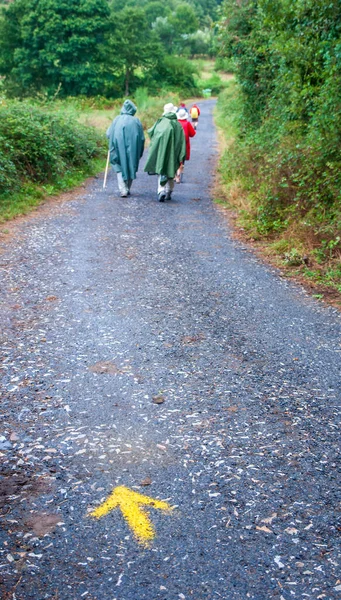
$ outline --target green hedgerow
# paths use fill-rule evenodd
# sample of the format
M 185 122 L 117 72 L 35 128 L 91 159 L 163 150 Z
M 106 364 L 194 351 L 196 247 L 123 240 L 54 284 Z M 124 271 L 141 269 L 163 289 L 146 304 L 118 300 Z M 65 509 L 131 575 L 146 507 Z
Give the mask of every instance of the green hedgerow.
M 89 165 L 91 160 L 100 154 L 103 141 L 101 137 L 94 129 L 79 124 L 69 116 L 65 116 L 62 112 L 54 112 L 51 107 L 47 108 L 36 106 L 27 102 L 11 102 L 7 105 L 0 107 L 0 195 L 15 191 L 21 188 L 26 181 L 40 184 L 47 183 L 52 183 L 73 167 L 85 167 Z

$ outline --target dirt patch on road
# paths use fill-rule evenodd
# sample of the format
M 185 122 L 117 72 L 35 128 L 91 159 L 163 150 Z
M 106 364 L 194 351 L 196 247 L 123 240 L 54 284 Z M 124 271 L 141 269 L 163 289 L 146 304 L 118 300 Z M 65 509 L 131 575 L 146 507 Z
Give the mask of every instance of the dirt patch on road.
M 0 510 L 9 505 L 13 506 L 14 501 L 20 501 L 20 500 L 24 494 L 28 498 L 38 496 L 47 492 L 51 489 L 50 483 L 43 476 L 36 477 L 29 473 L 14 474 L 9 472 L 6 472 L 1 475 L 0 482 Z

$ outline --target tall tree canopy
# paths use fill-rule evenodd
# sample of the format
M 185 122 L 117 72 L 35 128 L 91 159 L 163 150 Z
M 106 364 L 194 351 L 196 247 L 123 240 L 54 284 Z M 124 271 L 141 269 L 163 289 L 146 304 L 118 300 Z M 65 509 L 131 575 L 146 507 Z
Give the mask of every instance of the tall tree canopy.
M 112 15 L 110 26 L 110 32 L 108 62 L 112 64 L 113 70 L 123 72 L 125 84 L 125 94 L 129 95 L 131 80 L 135 70 L 139 68 L 143 69 L 150 68 L 156 65 L 162 53 L 160 46 L 149 25 L 143 9 L 127 7 L 118 13 Z
M 168 6 L 159 0 L 153 0 L 145 5 L 144 9 L 147 20 L 150 25 L 155 22 L 158 17 L 165 17 L 170 14 L 170 10 Z
M 0 72 L 10 80 L 13 86 L 28 92 L 33 89 L 47 89 L 52 91 L 61 86 L 64 93 L 72 95 L 98 93 L 100 88 L 102 65 L 101 51 L 108 25 L 109 9 L 107 0 L 15 0 L 4 13 L 0 26 Z
M 62 95 L 121 95 L 124 90 L 127 95 L 133 88 L 136 82 L 148 73 L 148 82 L 152 80 L 152 73 L 168 54 L 188 55 L 207 50 L 211 47 L 211 33 L 210 26 L 203 31 L 198 30 L 203 19 L 210 19 L 220 0 L 171 0 L 166 4 L 158 0 L 70 0 L 13 0 L 0 16 L 0 75 L 4 76 L 3 84 L 9 94 L 21 96 L 42 92 L 52 95 L 57 92 Z M 164 64 L 166 73 L 170 67 Z
M 167 3 L 161 2 L 164 8 L 164 12 L 162 13 L 156 10 L 154 21 L 159 16 L 167 16 L 168 13 L 176 12 L 177 8 L 183 4 L 189 4 L 194 9 L 196 16 L 199 20 L 201 25 L 205 25 L 208 18 L 214 21 L 217 17 L 217 9 L 223 0 L 167 0 Z M 117 12 L 128 6 L 142 8 L 150 13 L 149 8 L 149 4 L 159 4 L 159 0 L 111 0 L 110 5 L 113 10 Z

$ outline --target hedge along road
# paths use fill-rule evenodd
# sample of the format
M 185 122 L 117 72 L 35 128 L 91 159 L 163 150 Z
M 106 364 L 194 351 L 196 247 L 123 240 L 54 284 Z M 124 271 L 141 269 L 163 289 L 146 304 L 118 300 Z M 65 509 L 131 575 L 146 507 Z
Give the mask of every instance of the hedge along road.
M 3 470 L 1 484 L 2 545 L 0 567 L 2 598 L 25 600 L 59 599 L 135 600 L 294 599 L 339 598 L 341 588 L 338 510 L 340 363 L 340 316 L 335 309 L 323 306 L 263 263 L 231 237 L 226 222 L 209 198 L 209 187 L 216 160 L 216 137 L 212 122 L 213 99 L 201 103 L 202 113 L 182 185 L 177 185 L 172 202 L 157 203 L 156 179 L 140 172 L 129 199 L 120 199 L 113 175 L 102 192 L 102 181 L 93 181 L 81 194 L 62 203 L 48 203 L 32 216 L 14 224 L 14 236 L 2 242 L 1 266 L 2 378 L 2 406 L 4 421 L 0 446 Z

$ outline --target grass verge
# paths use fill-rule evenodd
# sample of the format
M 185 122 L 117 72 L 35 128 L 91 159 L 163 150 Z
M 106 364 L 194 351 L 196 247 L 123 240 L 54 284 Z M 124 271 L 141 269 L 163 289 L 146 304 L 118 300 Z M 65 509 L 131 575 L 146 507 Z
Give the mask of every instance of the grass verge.
M 101 157 L 92 160 L 91 164 L 87 168 L 79 169 L 71 169 L 55 183 L 40 185 L 32 183 L 25 183 L 19 192 L 16 192 L 0 197 L 0 225 L 19 216 L 27 214 L 43 203 L 47 198 L 73 189 L 82 184 L 87 177 L 95 176 L 105 169 L 105 158 Z
M 70 111 L 79 122 L 87 126 L 96 128 L 100 133 L 104 134 L 114 118 L 119 115 L 124 99 L 116 100 L 102 108 L 97 108 L 96 104 L 93 106 L 80 106 L 75 98 L 74 104 L 69 100 L 66 109 Z M 136 115 L 141 121 L 145 131 L 152 126 L 155 121 L 163 113 L 163 107 L 166 103 L 172 102 L 177 106 L 181 100 L 178 93 L 166 93 L 157 97 L 149 97 L 147 88 L 142 87 L 137 90 L 134 96 L 130 96 L 138 108 Z

